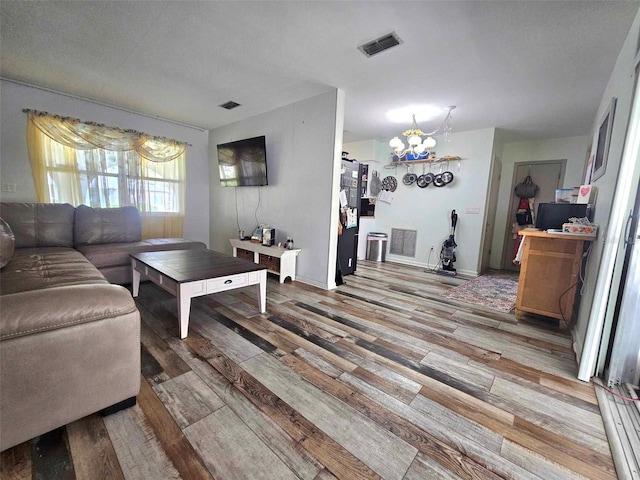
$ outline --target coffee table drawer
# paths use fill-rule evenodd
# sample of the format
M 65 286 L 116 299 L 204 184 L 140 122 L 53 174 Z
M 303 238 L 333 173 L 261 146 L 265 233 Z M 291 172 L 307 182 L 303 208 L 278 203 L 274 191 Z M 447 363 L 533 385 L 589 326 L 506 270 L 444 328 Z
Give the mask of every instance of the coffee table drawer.
M 250 274 L 246 273 L 217 278 L 207 280 L 207 293 L 211 293 L 220 292 L 226 290 L 240 287 L 249 284 L 249 275 Z

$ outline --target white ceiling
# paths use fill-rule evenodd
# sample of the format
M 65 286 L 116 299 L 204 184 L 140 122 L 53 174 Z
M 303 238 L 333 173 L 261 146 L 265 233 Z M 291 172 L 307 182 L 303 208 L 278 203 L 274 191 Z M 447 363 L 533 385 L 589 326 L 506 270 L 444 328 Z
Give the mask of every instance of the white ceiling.
M 640 4 L 636 1 L 468 1 L 419 2 L 383 1 L 235 1 L 167 2 L 127 1 L 38 2 L 1 0 L 1 37 L 0 74 L 5 77 L 210 130 L 338 87 L 346 92 L 345 142 L 372 138 L 387 139 L 406 127 L 386 120 L 387 110 L 415 103 L 427 103 L 442 107 L 455 103 L 454 131 L 500 127 L 531 138 L 558 137 L 589 134 L 608 78 Z M 369 59 L 362 55 L 357 46 L 394 30 L 405 43 Z M 217 106 L 231 99 L 243 106 L 229 112 Z M 419 125 L 428 131 L 440 123 L 435 120 Z

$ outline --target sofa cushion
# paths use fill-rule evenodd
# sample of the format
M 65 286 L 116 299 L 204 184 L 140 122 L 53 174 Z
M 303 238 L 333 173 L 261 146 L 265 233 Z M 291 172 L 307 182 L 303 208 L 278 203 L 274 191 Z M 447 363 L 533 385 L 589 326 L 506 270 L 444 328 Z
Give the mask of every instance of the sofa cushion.
M 15 246 L 15 238 L 11 229 L 9 225 L 0 217 L 0 268 L 4 267 L 9 261 L 13 255 Z
M 73 247 L 73 229 L 75 208 L 68 204 L 22 203 L 0 203 L 0 215 L 10 226 L 15 236 L 15 248 L 32 247 Z
M 2 270 L 0 288 L 0 294 L 5 295 L 21 292 L 73 285 L 100 284 L 108 284 L 108 282 L 100 272 L 80 253 L 72 249 L 62 248 L 49 248 L 45 249 L 16 249 L 14 256 Z
M 177 238 L 175 239 L 163 238 L 165 239 L 150 239 L 139 242 L 129 243 L 116 243 L 93 245 L 85 245 L 77 247 L 77 250 L 83 254 L 90 262 L 98 268 L 101 268 L 126 265 L 130 265 L 130 253 L 170 250 L 180 250 L 206 248 L 204 243 Z
M 84 245 L 107 244 L 116 243 L 137 242 L 141 241 L 141 219 L 138 210 L 134 207 L 106 208 L 94 208 L 83 205 L 76 207 L 75 215 L 74 238 L 76 247 Z

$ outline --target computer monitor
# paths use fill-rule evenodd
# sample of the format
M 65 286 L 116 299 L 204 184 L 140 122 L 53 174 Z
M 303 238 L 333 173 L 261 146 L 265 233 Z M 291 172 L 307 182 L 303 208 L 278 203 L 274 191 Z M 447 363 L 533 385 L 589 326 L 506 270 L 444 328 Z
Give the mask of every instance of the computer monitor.
M 542 230 L 557 229 L 561 230 L 563 224 L 568 222 L 569 218 L 577 217 L 578 218 L 589 217 L 590 213 L 589 205 L 585 204 L 559 203 L 540 203 L 538 206 L 535 227 Z

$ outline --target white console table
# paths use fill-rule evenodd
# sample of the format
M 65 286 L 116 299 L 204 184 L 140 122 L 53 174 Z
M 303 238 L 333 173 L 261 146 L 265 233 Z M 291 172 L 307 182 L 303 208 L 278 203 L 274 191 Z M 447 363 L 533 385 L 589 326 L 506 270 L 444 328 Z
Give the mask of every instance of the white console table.
M 258 243 L 246 240 L 230 239 L 230 242 L 233 248 L 233 256 L 250 260 L 258 264 L 266 266 L 269 272 L 279 275 L 280 283 L 283 283 L 286 278 L 290 277 L 292 281 L 295 281 L 296 271 L 296 257 L 300 253 L 301 249 L 292 249 L 290 250 L 275 246 L 268 247 Z

